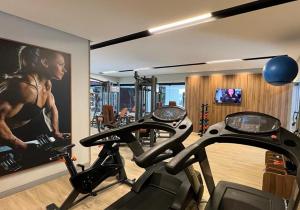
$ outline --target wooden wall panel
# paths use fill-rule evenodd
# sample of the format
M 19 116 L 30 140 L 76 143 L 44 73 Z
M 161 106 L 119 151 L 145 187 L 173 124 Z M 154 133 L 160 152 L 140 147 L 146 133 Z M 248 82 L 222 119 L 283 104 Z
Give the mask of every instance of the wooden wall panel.
M 200 113 L 201 104 L 210 99 L 209 94 L 206 93 L 209 92 L 209 77 L 193 76 L 186 78 L 186 107 L 190 107 L 187 109 L 189 117 L 193 123 L 194 128 L 194 132 L 195 131 L 199 130 L 199 122 L 200 118 L 198 113 Z
M 291 101 L 291 85 L 279 86 L 272 86 L 264 81 L 261 74 L 245 74 L 229 75 L 196 76 L 186 77 L 186 106 L 189 116 L 193 123 L 195 132 L 198 132 L 200 128 L 199 124 L 201 112 L 201 103 L 209 104 L 209 123 L 210 125 L 223 120 L 227 114 L 242 111 L 257 111 L 272 115 L 280 119 L 283 126 L 287 126 L 287 115 Z M 214 103 L 215 92 L 217 88 L 242 88 L 242 101 L 241 105 L 225 104 L 218 104 Z

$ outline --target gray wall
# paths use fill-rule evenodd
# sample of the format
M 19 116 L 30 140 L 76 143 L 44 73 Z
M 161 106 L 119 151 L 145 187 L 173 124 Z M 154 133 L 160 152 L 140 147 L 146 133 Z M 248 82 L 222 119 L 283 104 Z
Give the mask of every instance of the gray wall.
M 79 141 L 80 139 L 89 135 L 89 50 L 89 41 L 60 31 L 13 16 L 0 12 L 0 37 L 3 38 L 26 43 L 61 51 L 71 54 L 71 83 L 72 93 L 71 97 L 72 101 L 72 137 L 73 141 L 76 145 L 75 149 L 73 150 L 78 159 L 77 163 L 89 164 L 90 156 L 90 150 L 79 145 Z M 63 163 L 52 163 L 37 167 L 6 176 L 0 178 L 0 197 L 24 188 L 32 185 L 46 179 L 54 176 L 57 174 L 61 174 L 67 169 Z

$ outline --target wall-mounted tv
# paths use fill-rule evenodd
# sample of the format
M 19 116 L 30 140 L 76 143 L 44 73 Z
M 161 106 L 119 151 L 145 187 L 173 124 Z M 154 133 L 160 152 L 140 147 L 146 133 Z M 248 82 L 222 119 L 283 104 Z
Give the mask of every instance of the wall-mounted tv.
M 215 98 L 215 102 L 219 104 L 224 104 L 222 103 L 231 104 L 229 103 L 236 104 L 241 104 L 242 94 L 242 90 L 237 88 L 230 88 L 226 89 L 218 88 L 216 90 Z

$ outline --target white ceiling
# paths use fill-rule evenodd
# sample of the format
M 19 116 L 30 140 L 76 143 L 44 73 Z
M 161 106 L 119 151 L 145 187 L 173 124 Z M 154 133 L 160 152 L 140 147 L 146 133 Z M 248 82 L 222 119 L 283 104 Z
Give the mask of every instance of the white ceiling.
M 252 1 L 246 0 L 171 0 L 96 0 L 7 0 L 0 0 L 0 10 L 7 13 L 14 15 L 76 35 L 93 41 L 100 42 L 137 32 L 172 21 L 212 11 L 213 11 Z
M 91 71 L 95 73 L 106 71 L 129 69 L 156 66 L 181 64 L 185 63 L 204 62 L 212 60 L 255 57 L 283 54 L 288 54 L 296 58 L 300 53 L 300 1 L 290 3 L 212 22 L 177 31 L 161 34 L 98 49 L 91 52 Z M 86 1 L 80 0 L 0 0 L 0 11 L 11 14 L 91 40 L 97 43 L 144 30 L 153 27 L 185 18 L 205 13 L 219 10 L 249 2 L 245 0 L 162 0 L 153 0 L 149 1 L 133 0 L 120 1 L 114 0 L 90 0 Z M 143 74 L 158 74 L 181 73 L 222 70 L 261 68 L 266 61 L 253 61 L 249 62 L 240 62 L 228 64 L 219 64 L 151 70 Z M 123 77 L 132 75 L 132 72 L 126 73 L 111 74 L 111 76 Z

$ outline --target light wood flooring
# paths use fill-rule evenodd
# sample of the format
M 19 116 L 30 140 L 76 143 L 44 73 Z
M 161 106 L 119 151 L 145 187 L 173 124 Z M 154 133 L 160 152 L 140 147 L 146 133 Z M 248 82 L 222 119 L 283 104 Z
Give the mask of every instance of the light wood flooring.
M 208 147 L 207 151 L 216 184 L 220 180 L 224 180 L 231 181 L 247 185 L 256 188 L 261 189 L 264 166 L 264 160 L 265 150 L 255 148 L 246 146 L 229 144 L 216 144 Z M 0 199 L 0 210 L 28 210 L 45 209 L 46 205 L 52 203 L 61 204 L 71 190 L 72 188 L 68 180 L 68 176 L 64 176 L 54 180 L 4 198 Z M 101 193 L 95 197 L 90 197 L 71 209 L 77 210 L 86 209 L 95 210 L 101 210 L 108 206 L 130 190 L 129 186 L 123 185 L 116 185 L 111 188 Z M 137 178 L 142 174 L 144 170 L 135 165 L 131 160 L 132 154 L 128 148 L 124 146 L 120 149 L 122 155 L 126 161 L 126 171 L 129 178 Z M 199 137 L 196 133 L 192 133 L 185 142 L 185 145 L 189 145 L 198 139 Z M 92 160 L 95 160 L 99 151 L 99 147 L 94 147 L 92 150 Z M 207 189 L 205 191 L 203 199 L 207 201 L 208 197 Z M 111 178 L 101 185 L 102 186 L 115 180 Z M 199 169 L 198 165 L 196 163 L 194 168 Z

